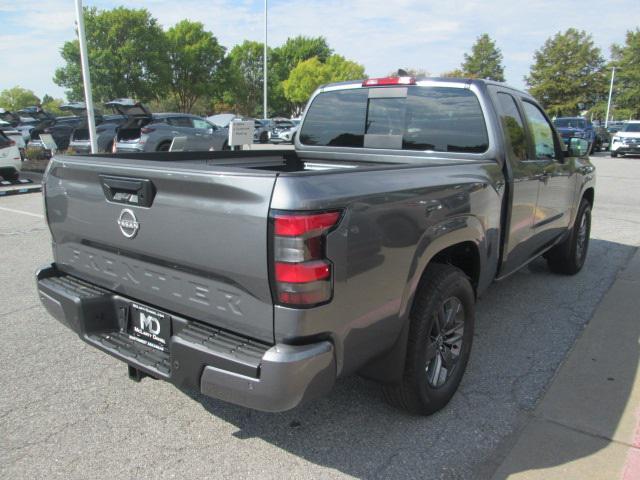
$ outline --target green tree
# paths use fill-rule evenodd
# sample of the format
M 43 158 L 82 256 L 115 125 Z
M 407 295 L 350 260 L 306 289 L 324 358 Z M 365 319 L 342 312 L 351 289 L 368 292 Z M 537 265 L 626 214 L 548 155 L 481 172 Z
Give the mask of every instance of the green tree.
M 339 82 L 343 81 L 364 79 L 366 76 L 364 66 L 335 54 L 327 59 L 326 64 L 330 73 L 330 82 Z
M 42 99 L 41 106 L 45 111 L 57 116 L 64 115 L 69 115 L 69 112 L 66 113 L 60 108 L 63 103 L 66 103 L 61 99 L 57 99 L 45 94 Z
M 317 56 L 299 63 L 291 72 L 288 79 L 283 83 L 285 96 L 295 106 L 294 113 L 299 114 L 312 94 L 320 85 L 333 82 L 361 79 L 366 77 L 364 67 L 339 55 L 331 55 L 324 64 Z
M 614 86 L 614 98 L 616 107 L 620 109 L 628 111 L 630 115 L 636 118 L 640 117 L 640 28 L 633 31 L 627 31 L 626 35 L 625 44 L 621 46 L 614 44 L 612 47 L 612 61 L 611 65 L 616 67 L 616 76 Z
M 440 77 L 447 78 L 475 78 L 474 76 L 466 73 L 463 70 L 459 69 L 455 69 L 453 70 L 444 72 L 440 74 Z
M 324 37 L 312 37 L 299 36 L 292 38 L 288 38 L 282 46 L 275 48 L 273 53 L 277 60 L 277 67 L 281 69 L 284 79 L 288 78 L 289 73 L 301 62 L 311 58 L 316 57 L 323 63 L 332 55 L 333 51 L 328 44 Z
M 460 67 L 465 73 L 465 77 L 470 77 L 486 79 L 504 82 L 504 68 L 502 64 L 503 58 L 501 51 L 496 45 L 494 41 L 486 33 L 478 37 L 475 43 L 472 47 L 471 54 L 464 54 L 464 61 Z
M 88 52 L 94 100 L 99 103 L 118 97 L 131 97 L 144 101 L 159 97 L 167 91 L 169 76 L 165 35 L 156 19 L 145 9 L 130 9 L 120 7 L 103 11 L 93 8 L 84 10 Z M 80 100 L 84 99 L 78 40 L 73 40 L 65 43 L 60 51 L 66 65 L 56 70 L 54 77 L 55 84 L 66 88 L 69 100 Z
M 585 32 L 571 28 L 563 33 L 558 33 L 546 41 L 542 48 L 536 51 L 534 55 L 534 63 L 531 67 L 529 75 L 525 79 L 531 94 L 539 100 L 551 115 L 574 115 L 585 109 L 589 109 L 605 96 L 606 88 L 606 80 L 603 70 L 605 62 L 600 50 L 595 46 L 591 36 Z
M 228 57 L 228 67 L 225 75 L 227 88 L 224 97 L 225 102 L 235 105 L 236 112 L 249 116 L 258 116 L 261 109 L 263 94 L 263 43 L 246 40 L 232 49 Z
M 33 91 L 17 86 L 0 92 L 0 107 L 10 111 L 15 111 L 29 106 L 40 105 L 40 100 Z
M 288 78 L 284 83 L 284 90 L 286 98 L 294 104 L 299 106 L 305 103 L 316 89 L 321 85 L 330 82 L 330 73 L 328 68 L 316 57 L 300 62 L 291 72 Z
M 273 49 L 269 58 L 269 67 L 270 71 L 268 92 L 270 111 L 284 115 L 289 115 L 295 109 L 295 105 L 288 101 L 284 93 L 284 82 L 289 76 L 291 72 L 299 63 L 314 57 L 318 57 L 321 62 L 325 62 L 333 52 L 324 37 L 314 37 L 296 36 L 298 37 L 288 38 L 282 46 Z
M 220 84 L 221 71 L 226 49 L 220 45 L 213 34 L 205 30 L 202 23 L 183 20 L 168 30 L 166 34 L 170 73 L 170 90 L 177 100 L 179 110 L 183 112 L 190 112 L 198 100 L 205 96 L 213 96 L 218 93 L 217 89 Z

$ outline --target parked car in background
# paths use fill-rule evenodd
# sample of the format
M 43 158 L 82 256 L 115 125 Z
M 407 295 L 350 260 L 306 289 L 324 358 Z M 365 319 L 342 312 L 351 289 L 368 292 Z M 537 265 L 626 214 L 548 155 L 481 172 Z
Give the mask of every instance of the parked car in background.
M 253 119 L 255 127 L 253 139 L 255 143 L 259 143 L 264 144 L 269 142 L 269 133 L 271 129 L 271 120 L 267 119 Z
M 611 151 L 611 156 L 616 157 L 620 155 L 630 154 L 639 155 L 640 153 L 640 120 L 634 120 L 626 123 L 612 138 Z
M 296 119 L 292 119 L 293 127 L 287 130 L 280 132 L 279 137 L 286 143 L 294 143 L 295 137 L 296 132 L 298 132 L 301 121 Z
M 110 115 L 96 116 L 96 129 L 98 153 L 112 152 L 117 129 L 127 121 L 127 116 L 119 115 Z M 72 133 L 69 148 L 78 154 L 87 154 L 91 152 L 88 123 L 84 120 Z
M 224 150 L 228 149 L 228 134 L 226 130 L 196 115 L 180 113 L 151 113 L 142 103 L 127 99 L 119 99 L 106 104 L 115 107 L 121 115 L 125 115 L 128 119 L 117 131 L 114 147 L 115 152 L 145 152 L 168 151 L 175 137 L 186 137 L 185 151 L 194 151 Z
M 560 134 L 565 145 L 568 145 L 571 138 L 581 138 L 587 140 L 589 143 L 591 151 L 595 148 L 595 131 L 591 122 L 582 117 L 562 117 L 554 119 L 554 124 Z
M 605 150 L 605 151 L 609 149 L 611 141 L 611 135 L 608 130 L 603 124 L 598 126 L 594 126 L 595 132 L 595 150 L 598 151 Z
M 608 131 L 612 136 L 624 127 L 624 122 L 621 122 L 618 121 L 614 122 L 609 122 L 607 126 Z
M 20 119 L 19 115 L 1 108 L 0 109 L 0 130 L 9 138 L 14 141 L 19 150 L 21 157 L 24 161 L 26 144 L 24 137 L 21 131 L 17 128 L 20 123 Z
M 0 120 L 1 120 L 7 123 L 21 134 L 22 138 L 21 144 L 26 146 L 26 145 L 30 138 L 30 132 L 37 124 L 39 121 L 29 116 L 29 117 L 22 116 L 17 112 L 12 112 L 4 109 L 0 109 Z
M 8 137 L 4 132 L 0 131 L 0 176 L 5 180 L 14 180 L 18 179 L 22 164 L 22 159 L 17 145 L 15 140 Z
M 274 119 L 272 125 L 270 136 L 270 143 L 292 143 L 293 132 L 292 130 L 296 128 L 296 123 L 289 119 Z
M 109 115 L 96 115 L 96 129 L 98 152 L 112 152 L 115 138 L 118 128 L 128 120 L 127 116 L 118 111 L 116 107 L 109 102 L 104 105 L 113 110 L 115 114 Z M 69 146 L 75 153 L 82 154 L 90 153 L 91 149 L 90 142 L 88 124 L 86 116 L 83 121 L 76 127 L 72 133 Z
M 21 110 L 18 113 L 29 116 L 38 120 L 38 124 L 30 131 L 30 138 L 27 144 L 28 148 L 47 150 L 40 138 L 40 134 L 51 134 L 59 151 L 63 151 L 68 148 L 72 132 L 82 121 L 82 116 L 86 109 L 83 103 L 71 103 L 60 106 L 63 111 L 70 111 L 74 115 L 57 117 L 45 111 L 40 106 L 31 107 Z

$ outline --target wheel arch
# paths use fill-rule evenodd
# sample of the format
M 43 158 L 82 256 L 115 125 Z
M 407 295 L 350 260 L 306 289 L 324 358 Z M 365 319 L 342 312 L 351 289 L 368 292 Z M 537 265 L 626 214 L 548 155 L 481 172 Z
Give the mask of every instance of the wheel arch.
M 401 379 L 404 371 L 411 310 L 417 293 L 427 273 L 428 266 L 434 263 L 440 263 L 449 264 L 461 269 L 468 276 L 477 296 L 478 290 L 483 282 L 482 270 L 485 266 L 486 253 L 486 236 L 479 221 L 474 216 L 465 217 L 465 226 L 436 238 L 428 238 L 427 233 L 423 240 L 430 240 L 421 255 L 419 246 L 414 262 L 415 270 L 408 280 L 400 316 L 402 323 L 402 328 L 398 338 L 391 349 L 381 356 L 371 362 L 361 370 L 361 375 L 383 383 L 395 383 Z M 442 227 L 436 226 L 436 230 L 442 231 Z
M 167 145 L 170 149 L 171 144 L 173 139 L 166 138 L 161 140 L 156 143 L 156 146 L 154 151 L 160 151 L 160 148 L 165 145 Z
M 583 193 L 582 198 L 586 199 L 590 204 L 590 205 L 593 209 L 595 197 L 595 191 L 593 187 L 588 187 Z

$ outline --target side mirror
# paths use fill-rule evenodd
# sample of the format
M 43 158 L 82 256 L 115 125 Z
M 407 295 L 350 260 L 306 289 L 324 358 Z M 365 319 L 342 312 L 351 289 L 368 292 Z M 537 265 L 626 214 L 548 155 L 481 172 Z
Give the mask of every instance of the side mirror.
M 574 137 L 570 139 L 567 150 L 567 155 L 570 157 L 583 157 L 588 155 L 589 149 L 589 143 L 586 139 L 578 138 Z

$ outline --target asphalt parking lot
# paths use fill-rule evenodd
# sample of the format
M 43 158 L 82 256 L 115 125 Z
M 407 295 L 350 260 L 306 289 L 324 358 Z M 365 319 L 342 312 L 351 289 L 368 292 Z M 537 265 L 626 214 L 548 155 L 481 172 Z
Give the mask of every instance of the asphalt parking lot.
M 145 379 L 140 385 L 129 381 L 125 365 L 91 348 L 43 311 L 34 288 L 33 271 L 50 260 L 50 234 L 43 219 L 40 193 L 0 198 L 0 326 L 0 386 L 0 478 L 253 478 L 409 478 L 480 479 L 490 476 L 497 462 L 536 403 L 617 274 L 640 244 L 640 207 L 634 193 L 640 191 L 640 157 L 612 159 L 605 153 L 594 156 L 598 176 L 590 253 L 584 270 L 574 278 L 551 274 L 541 259 L 508 280 L 493 286 L 478 304 L 477 328 L 471 361 L 460 390 L 446 409 L 430 418 L 411 417 L 385 405 L 378 385 L 357 377 L 341 379 L 330 396 L 281 415 L 260 413 L 180 391 L 165 383 Z

